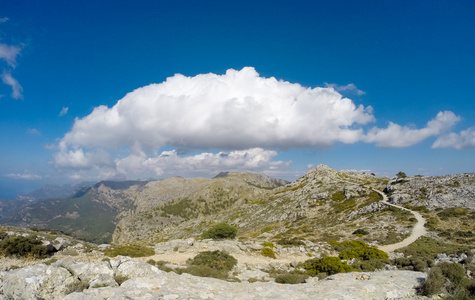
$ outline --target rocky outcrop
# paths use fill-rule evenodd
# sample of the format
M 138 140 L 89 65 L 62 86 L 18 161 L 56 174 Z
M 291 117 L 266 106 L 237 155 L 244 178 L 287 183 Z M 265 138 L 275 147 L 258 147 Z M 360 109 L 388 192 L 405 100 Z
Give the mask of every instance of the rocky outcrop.
M 425 206 L 430 209 L 454 207 L 459 207 L 475 209 L 475 173 L 426 177 L 417 177 L 397 178 L 389 181 L 384 191 L 390 194 L 389 201 L 396 204 L 409 204 L 413 206 Z
M 325 299 L 415 299 L 416 293 L 415 287 L 426 277 L 424 273 L 408 271 L 384 271 L 372 273 L 350 273 L 333 275 L 321 281 L 311 280 L 304 284 L 292 285 L 285 285 L 268 282 L 245 283 L 229 282 L 211 278 L 196 277 L 186 274 L 165 273 L 150 265 L 139 260 L 123 257 L 110 260 L 110 264 L 104 261 L 95 263 L 79 263 L 72 261 L 59 261 L 51 265 L 39 264 L 20 269 L 0 273 L 0 299 L 64 299 L 73 300 L 98 299 L 260 299 Z M 252 276 L 264 278 L 263 272 L 255 271 L 241 276 Z M 119 285 L 114 279 L 119 276 L 127 279 Z

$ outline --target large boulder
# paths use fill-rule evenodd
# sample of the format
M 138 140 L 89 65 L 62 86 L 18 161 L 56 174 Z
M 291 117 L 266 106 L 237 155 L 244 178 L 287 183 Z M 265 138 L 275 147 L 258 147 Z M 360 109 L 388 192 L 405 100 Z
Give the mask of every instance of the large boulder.
M 3 294 L 11 299 L 16 299 L 35 300 L 43 298 L 44 299 L 63 299 L 65 294 L 68 294 L 76 286 L 80 284 L 80 281 L 76 278 L 67 270 L 65 268 L 50 266 L 43 264 L 38 264 L 36 265 L 30 266 L 4 273 L 3 280 Z

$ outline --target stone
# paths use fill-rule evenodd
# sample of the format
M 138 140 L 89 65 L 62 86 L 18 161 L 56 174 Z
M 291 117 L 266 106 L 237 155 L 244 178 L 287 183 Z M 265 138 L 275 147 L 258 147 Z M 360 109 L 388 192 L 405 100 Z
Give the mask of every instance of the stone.
M 63 299 L 64 295 L 68 293 L 71 287 L 79 283 L 78 279 L 74 278 L 73 275 L 64 268 L 60 268 L 43 264 L 39 264 L 14 270 L 6 273 L 3 277 L 3 294 L 14 299 L 25 299 L 25 300 L 42 298 L 49 299 Z

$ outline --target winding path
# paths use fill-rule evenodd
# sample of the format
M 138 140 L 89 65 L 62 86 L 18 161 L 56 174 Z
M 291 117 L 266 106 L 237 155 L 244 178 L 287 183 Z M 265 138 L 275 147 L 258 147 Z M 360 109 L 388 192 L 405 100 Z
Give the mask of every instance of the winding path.
M 420 213 L 413 211 L 398 205 L 393 204 L 388 202 L 387 196 L 382 192 L 378 190 L 372 189 L 380 194 L 383 198 L 382 202 L 387 205 L 395 207 L 412 213 L 418 221 L 416 225 L 413 227 L 411 235 L 402 241 L 398 243 L 388 245 L 378 246 L 379 249 L 385 252 L 392 252 L 397 249 L 405 247 L 416 241 L 420 237 L 426 234 L 427 232 L 424 226 L 425 220 Z

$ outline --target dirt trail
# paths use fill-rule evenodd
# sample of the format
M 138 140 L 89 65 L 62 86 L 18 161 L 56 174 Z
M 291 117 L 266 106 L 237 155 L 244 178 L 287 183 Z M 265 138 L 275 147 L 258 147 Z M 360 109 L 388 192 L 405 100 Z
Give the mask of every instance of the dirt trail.
M 387 196 L 382 192 L 378 190 L 373 190 L 379 193 L 383 198 L 382 202 L 387 205 L 411 212 L 417 220 L 417 224 L 413 227 L 411 235 L 402 241 L 398 243 L 387 245 L 377 247 L 383 251 L 388 252 L 392 252 L 397 249 L 405 247 L 416 241 L 420 237 L 426 234 L 427 232 L 424 226 L 425 220 L 420 213 L 413 211 L 398 205 L 393 204 L 388 202 Z

